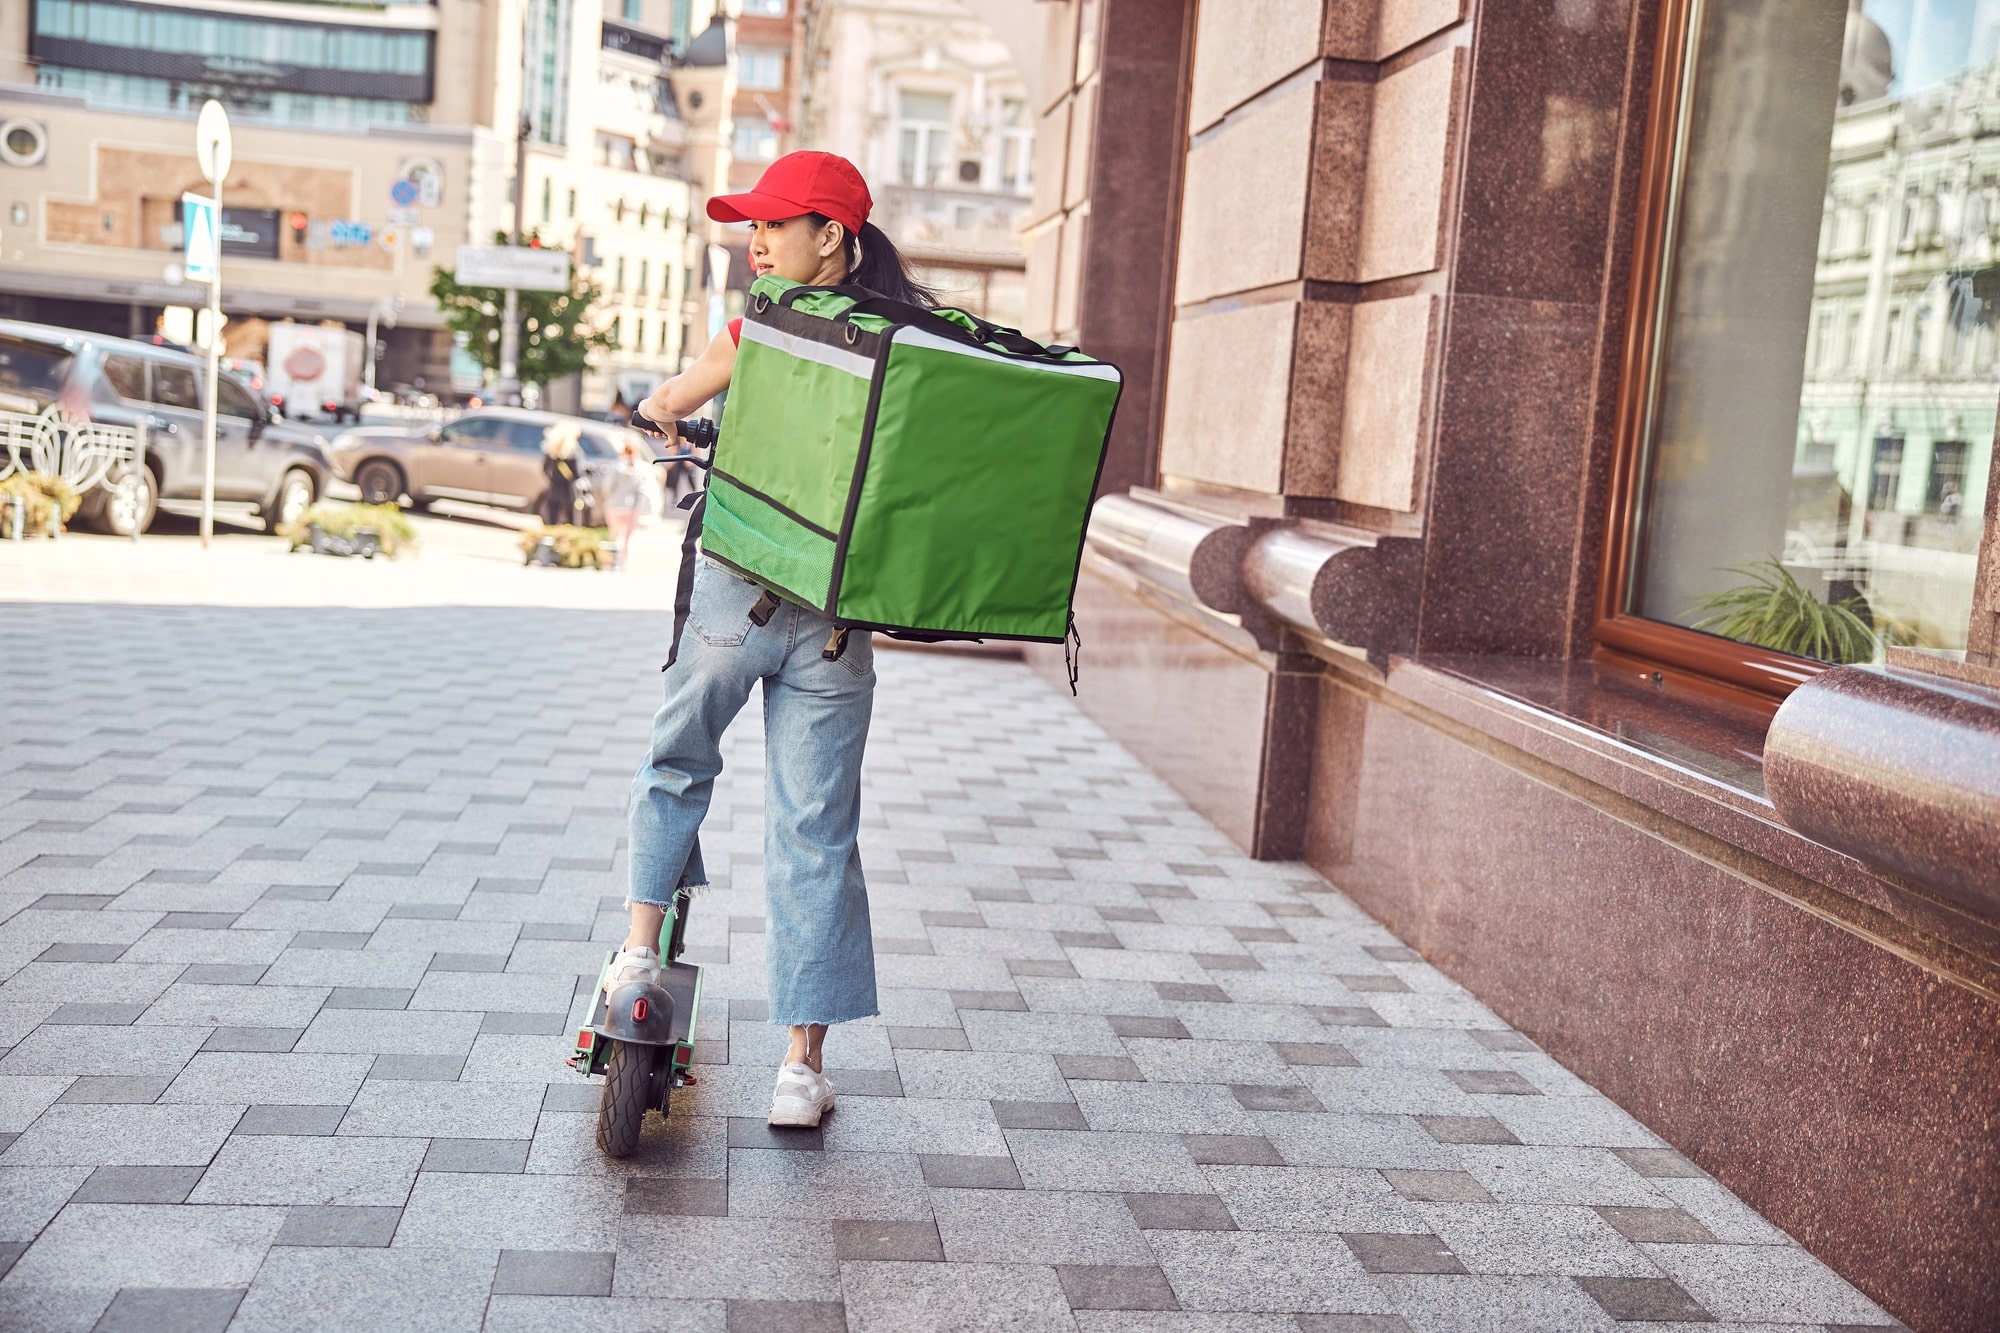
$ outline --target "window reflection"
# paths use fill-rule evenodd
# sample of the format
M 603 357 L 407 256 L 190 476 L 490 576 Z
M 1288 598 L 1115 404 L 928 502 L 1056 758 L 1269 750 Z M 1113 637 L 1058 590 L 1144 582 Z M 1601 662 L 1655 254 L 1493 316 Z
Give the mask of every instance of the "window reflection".
M 1706 0 L 1702 18 L 1667 299 L 1663 368 L 1651 412 L 1648 479 L 1627 609 L 1639 614 L 1825 660 L 1868 660 L 1889 642 L 1959 650 L 1965 646 L 2000 375 L 2000 0 Z

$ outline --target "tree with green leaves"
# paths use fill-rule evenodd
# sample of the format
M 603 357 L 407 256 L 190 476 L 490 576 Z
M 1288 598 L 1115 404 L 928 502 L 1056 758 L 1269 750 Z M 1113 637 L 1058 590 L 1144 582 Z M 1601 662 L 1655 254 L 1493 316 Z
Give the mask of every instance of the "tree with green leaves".
M 593 353 L 617 348 L 614 331 L 595 327 L 590 312 L 604 292 L 579 266 L 573 268 L 569 292 L 518 291 L 521 328 L 518 373 L 522 384 L 544 385 L 587 367 Z M 429 291 L 442 310 L 447 327 L 468 337 L 468 350 L 486 371 L 498 373 L 504 291 L 499 288 L 460 285 L 453 269 L 437 267 Z M 539 243 L 538 230 L 523 236 L 524 246 Z M 497 232 L 495 244 L 509 244 L 508 233 Z

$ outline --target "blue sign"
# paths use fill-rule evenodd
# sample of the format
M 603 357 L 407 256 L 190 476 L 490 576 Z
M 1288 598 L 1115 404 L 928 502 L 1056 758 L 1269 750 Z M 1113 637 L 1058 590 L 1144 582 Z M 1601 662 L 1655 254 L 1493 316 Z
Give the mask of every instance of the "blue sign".
M 184 276 L 189 282 L 212 283 L 217 281 L 220 246 L 220 231 L 215 200 L 190 193 L 183 196 L 181 210 L 184 229 Z
M 420 194 L 419 186 L 412 180 L 406 178 L 397 180 L 391 187 L 390 196 L 394 204 L 401 208 L 408 208 L 417 202 Z
M 331 223 L 330 233 L 333 244 L 337 247 L 364 246 L 370 244 L 373 236 L 372 229 L 364 223 L 346 220 L 339 220 Z

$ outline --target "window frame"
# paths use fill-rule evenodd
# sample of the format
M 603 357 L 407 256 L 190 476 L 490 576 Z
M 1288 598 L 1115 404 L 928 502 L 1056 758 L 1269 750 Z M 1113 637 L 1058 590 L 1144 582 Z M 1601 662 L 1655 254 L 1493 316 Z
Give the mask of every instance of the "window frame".
M 1648 94 L 1649 121 L 1639 184 L 1625 340 L 1620 365 L 1606 541 L 1602 558 L 1593 633 L 1595 662 L 1657 685 L 1668 680 L 1771 711 L 1797 687 L 1833 668 L 1827 664 L 1633 614 L 1624 609 L 1640 552 L 1639 510 L 1651 464 L 1650 430 L 1659 393 L 1670 314 L 1672 252 L 1677 236 L 1696 79 L 1698 26 L 1705 0 L 1662 0 L 1652 82 Z

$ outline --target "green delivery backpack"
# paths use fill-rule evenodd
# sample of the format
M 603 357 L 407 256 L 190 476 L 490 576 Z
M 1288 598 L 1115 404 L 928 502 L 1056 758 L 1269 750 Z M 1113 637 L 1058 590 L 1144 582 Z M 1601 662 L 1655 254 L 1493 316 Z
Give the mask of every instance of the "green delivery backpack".
M 841 625 L 921 639 L 982 638 L 1066 642 L 1088 515 L 1122 381 L 1118 368 L 1064 347 L 1049 347 L 955 309 L 927 310 L 856 287 L 808 287 L 767 275 L 753 283 L 700 518 L 705 554 L 786 599 L 822 611 Z

